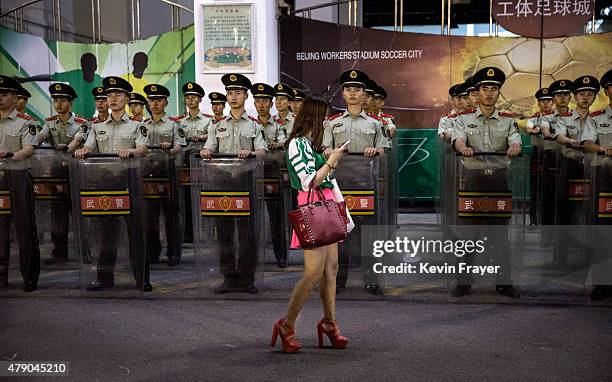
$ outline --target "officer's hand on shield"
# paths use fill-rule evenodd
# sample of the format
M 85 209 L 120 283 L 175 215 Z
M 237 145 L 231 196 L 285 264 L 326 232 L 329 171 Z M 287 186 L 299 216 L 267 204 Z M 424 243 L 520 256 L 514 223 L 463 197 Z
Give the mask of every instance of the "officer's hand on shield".
M 119 149 L 117 153 L 120 159 L 126 159 L 130 158 L 131 152 L 129 149 Z
M 507 156 L 510 157 L 517 157 L 521 152 L 521 146 L 519 145 L 512 145 L 507 151 Z
M 574 139 L 568 138 L 566 142 L 567 142 L 567 145 L 574 148 L 578 148 L 580 145 L 579 141 L 578 141 Z
M 57 150 L 62 151 L 66 151 L 68 149 L 68 145 L 66 144 L 57 144 L 56 147 Z
M 172 146 L 172 144 L 168 142 L 163 142 L 159 144 L 159 146 L 160 148 L 165 150 L 166 149 L 170 149 Z
M 4 158 L 8 152 L 6 151 L 4 151 L 0 150 L 0 158 Z
M 86 158 L 85 157 L 89 152 L 89 150 L 85 148 L 81 149 L 76 150 L 74 154 L 75 158 L 82 159 Z
M 378 150 L 374 147 L 366 147 L 364 151 L 364 156 L 367 157 L 372 157 L 376 155 L 377 151 Z
M 208 159 L 212 158 L 213 152 L 210 150 L 205 148 L 201 150 L 200 153 L 201 158 Z
M 607 156 L 612 156 L 612 147 L 601 147 L 601 152 Z
M 466 146 L 466 147 L 461 148 L 460 151 L 461 155 L 465 157 L 469 157 L 473 156 L 474 152 L 475 151 L 471 148 Z
M 243 159 L 244 159 L 250 156 L 253 153 L 249 150 L 240 150 L 238 153 L 238 158 Z
M 206 134 L 198 136 L 197 137 L 198 141 L 202 142 L 206 142 L 206 141 L 208 137 L 208 135 Z

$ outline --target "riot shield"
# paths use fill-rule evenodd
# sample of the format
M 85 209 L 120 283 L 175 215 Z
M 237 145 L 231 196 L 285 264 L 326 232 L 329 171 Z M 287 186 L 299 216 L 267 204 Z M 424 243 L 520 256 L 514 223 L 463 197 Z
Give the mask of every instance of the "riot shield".
M 590 155 L 585 162 L 585 175 L 590 177 L 590 187 L 586 210 L 585 239 L 585 248 L 586 262 L 584 271 L 579 273 L 586 276 L 590 270 L 590 284 L 595 288 L 612 288 L 612 245 L 612 157 L 600 155 Z
M 43 273 L 44 282 L 73 287 L 78 286 L 78 258 L 76 251 L 74 228 L 71 217 L 72 212 L 69 181 L 69 169 L 70 155 L 51 146 L 41 146 L 36 148 L 31 159 L 32 166 L 31 171 L 34 186 L 36 223 L 40 244 L 42 268 L 56 271 L 48 274 Z
M 158 147 L 149 147 L 148 155 L 142 160 L 143 191 L 144 195 L 146 247 L 149 264 L 160 264 L 160 256 L 164 248 L 168 266 L 176 266 L 180 262 L 182 250 L 182 235 L 181 222 L 183 199 L 180 194 L 179 183 L 179 172 L 180 156 L 176 156 Z
M 256 294 L 263 286 L 263 204 L 264 198 L 263 175 L 263 160 L 255 157 L 240 159 L 233 155 L 216 155 L 211 159 L 203 159 L 197 154 L 191 156 L 192 182 L 196 182 L 192 189 L 192 208 L 194 212 L 194 250 L 202 295 L 233 293 L 243 293 Z
M 397 227 L 399 193 L 398 170 L 398 146 L 397 139 L 391 139 L 391 149 L 386 152 L 385 156 L 387 160 L 385 164 L 385 169 L 381 173 L 385 179 L 382 183 L 385 187 L 387 191 L 384 195 L 387 203 L 388 203 L 387 211 L 388 221 L 386 224 L 392 227 Z
M 281 171 L 284 167 L 286 170 L 285 154 L 285 150 L 274 150 L 267 153 L 264 163 L 264 196 L 266 208 L 264 213 L 265 217 L 265 221 L 264 226 L 266 259 L 272 260 L 280 268 L 286 268 L 288 264 L 288 244 L 289 242 L 287 224 L 287 213 L 285 201 L 291 198 L 290 187 L 287 187 L 286 182 Z
M 368 237 L 384 238 L 388 235 L 387 231 L 389 219 L 388 214 L 389 202 L 381 196 L 387 186 L 385 176 L 388 174 L 382 174 L 380 169 L 385 170 L 388 160 L 385 155 L 378 155 L 369 158 L 360 153 L 349 153 L 343 159 L 333 174 L 343 195 L 347 207 L 355 223 L 355 227 L 346 240 L 339 244 L 339 269 L 337 277 L 337 288 L 341 290 L 347 287 L 364 288 L 372 294 L 381 294 L 384 281 L 371 271 L 371 256 L 367 256 L 371 244 L 362 239 L 362 226 L 368 226 L 368 231 L 374 234 Z
M 530 159 L 526 154 L 516 158 L 510 158 L 503 153 L 477 153 L 472 157 L 456 156 L 455 168 L 457 205 L 454 229 L 455 243 L 475 242 L 478 248 L 471 252 L 464 249 L 458 254 L 455 244 L 455 273 L 449 277 L 452 295 L 458 295 L 482 287 L 488 289 L 494 287 L 499 293 L 518 298 L 518 287 L 524 251 L 526 211 L 525 207 L 527 178 Z
M 191 180 L 190 161 L 190 156 L 195 153 L 199 153 L 205 142 L 194 142 L 187 138 L 188 145 L 184 149 L 182 153 L 182 157 L 178 175 L 179 183 L 179 192 L 182 198 L 183 212 L 181 215 L 181 226 L 183 229 L 183 235 L 182 242 L 187 243 L 193 243 L 193 226 L 191 192 L 191 188 L 192 184 Z
M 73 204 L 73 219 L 77 236 L 77 248 L 80 259 L 79 276 L 79 284 L 87 296 L 140 295 L 143 289 L 148 287 L 148 266 L 146 262 L 141 158 L 121 159 L 115 154 L 89 154 L 87 158 L 81 160 L 73 159 L 70 164 L 70 182 Z
M 0 291 L 10 285 L 19 285 L 22 278 L 24 291 L 33 291 L 37 287 L 40 269 L 40 253 L 34 215 L 34 196 L 31 176 L 29 172 L 29 161 L 12 161 L 12 153 L 8 153 L 4 158 L 0 158 Z

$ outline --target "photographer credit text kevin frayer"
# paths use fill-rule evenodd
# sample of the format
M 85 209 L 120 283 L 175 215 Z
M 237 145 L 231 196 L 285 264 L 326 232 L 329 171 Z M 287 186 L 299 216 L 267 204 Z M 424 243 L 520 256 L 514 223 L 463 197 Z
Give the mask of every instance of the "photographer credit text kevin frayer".
M 482 255 L 485 251 L 486 236 L 481 240 L 427 240 L 423 237 L 417 240 L 413 240 L 406 237 L 396 237 L 395 240 L 377 240 L 373 242 L 372 255 L 375 259 L 380 259 L 387 254 L 404 254 L 403 259 L 416 259 L 417 254 L 428 254 L 453 255 L 459 258 L 469 255 Z M 381 262 L 376 262 L 372 265 L 372 269 L 375 273 L 382 274 L 472 274 L 480 275 L 500 273 L 500 266 L 492 265 L 471 265 L 466 262 L 458 262 L 452 265 L 445 262 L 441 264 L 432 264 L 428 262 L 409 262 L 405 260 L 395 265 L 386 265 Z

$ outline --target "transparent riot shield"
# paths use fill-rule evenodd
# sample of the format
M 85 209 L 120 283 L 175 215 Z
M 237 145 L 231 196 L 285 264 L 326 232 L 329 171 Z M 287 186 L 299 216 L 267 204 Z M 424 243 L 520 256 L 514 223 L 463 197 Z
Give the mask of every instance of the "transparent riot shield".
M 449 274 L 451 294 L 456 296 L 472 292 L 472 289 L 494 290 L 510 297 L 517 297 L 524 251 L 527 192 L 527 177 L 529 173 L 530 157 L 526 155 L 511 159 L 503 153 L 477 153 L 472 157 L 455 156 L 455 191 L 457 202 L 454 229 L 454 258 L 455 272 Z M 469 248 L 471 242 L 475 243 L 473 248 Z
M 590 284 L 588 276 L 585 281 L 594 288 L 608 288 L 608 296 L 611 291 L 612 285 L 612 167 L 612 157 L 600 154 L 596 155 L 590 154 L 585 161 L 585 175 L 590 177 L 590 187 L 586 210 L 585 233 L 585 255 L 586 259 L 585 268 L 579 275 L 590 275 Z
M 36 223 L 41 251 L 41 265 L 43 270 L 51 270 L 55 272 L 43 273 L 43 281 L 47 284 L 53 284 L 66 287 L 75 287 L 78 283 L 78 258 L 76 251 L 74 228 L 71 217 L 72 213 L 69 180 L 69 171 L 70 155 L 51 146 L 42 146 L 36 148 L 30 161 L 32 165 L 31 172 L 34 186 Z
M 146 248 L 149 264 L 160 264 L 160 256 L 165 248 L 166 265 L 171 266 L 177 266 L 180 262 L 182 250 L 182 230 L 181 221 L 183 202 L 179 187 L 179 174 L 180 156 L 176 156 L 165 150 L 158 147 L 150 147 L 148 154 L 142 161 L 143 190 L 144 194 Z
M 383 183 L 386 187 L 387 192 L 384 193 L 388 206 L 387 211 L 388 221 L 386 224 L 392 227 L 397 227 L 399 200 L 398 163 L 398 148 L 397 139 L 391 139 L 391 149 L 387 151 L 385 155 L 386 159 L 385 168 L 381 173 L 386 179 Z
M 387 225 L 389 221 L 388 213 L 389 203 L 381 195 L 387 186 L 384 182 L 386 174 L 381 174 L 381 169 L 385 169 L 388 160 L 385 155 L 378 155 L 369 158 L 360 153 L 349 153 L 344 158 L 333 174 L 343 195 L 347 207 L 355 223 L 355 227 L 346 240 L 339 244 L 339 269 L 337 277 L 337 287 L 340 291 L 345 288 L 365 289 L 372 294 L 381 294 L 383 282 L 377 275 L 371 272 L 370 256 L 361 257 L 363 253 L 368 253 L 369 243 L 362 241 L 362 226 L 369 226 L 368 231 L 376 231 L 375 236 L 382 238 L 388 235 Z
M 285 201 L 291 198 L 291 189 L 287 187 L 282 171 L 286 166 L 284 150 L 274 150 L 267 153 L 264 163 L 264 195 L 266 208 L 264 213 L 265 217 L 264 229 L 266 259 L 275 264 L 280 268 L 286 268 L 288 264 L 288 246 L 289 241 L 287 225 L 288 221 Z
M 13 153 L 8 153 L 4 158 L 0 158 L 0 291 L 16 285 L 21 285 L 22 279 L 24 291 L 34 291 L 38 283 L 40 268 L 40 253 L 34 215 L 34 196 L 31 176 L 29 172 L 29 161 L 15 161 L 11 159 Z
M 191 188 L 192 184 L 191 180 L 190 163 L 190 156 L 195 153 L 199 153 L 205 142 L 194 142 L 187 138 L 188 145 L 183 151 L 178 175 L 179 183 L 179 193 L 181 194 L 183 207 L 183 212 L 181 215 L 181 227 L 183 227 L 183 235 L 182 242 L 187 243 L 193 243 L 193 225 L 192 213 Z
M 141 158 L 120 159 L 114 154 L 90 154 L 86 159 L 73 159 L 70 164 L 70 182 L 73 204 L 73 215 L 77 236 L 77 247 L 80 260 L 79 283 L 86 296 L 140 295 L 149 282 L 148 269 L 146 258 Z
M 263 218 L 264 198 L 263 175 L 263 160 L 255 157 L 240 159 L 233 155 L 216 155 L 211 159 L 201 159 L 198 154 L 191 156 L 192 182 L 192 205 L 194 220 L 194 250 L 202 295 L 233 293 L 241 293 L 256 294 L 263 286 Z

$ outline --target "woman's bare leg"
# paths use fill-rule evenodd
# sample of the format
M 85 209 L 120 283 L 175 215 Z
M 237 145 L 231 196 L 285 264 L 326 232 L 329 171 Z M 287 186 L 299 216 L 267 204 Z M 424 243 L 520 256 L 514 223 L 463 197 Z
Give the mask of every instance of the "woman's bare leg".
M 320 285 L 320 296 L 323 308 L 324 317 L 328 319 L 335 320 L 336 285 L 336 280 L 338 269 L 338 244 L 335 243 L 326 247 L 327 251 L 326 261 Z
M 288 311 L 284 319 L 284 326 L 285 330 L 294 325 L 298 315 L 309 296 L 312 290 L 321 279 L 324 273 L 326 256 L 325 247 L 311 250 L 304 250 L 304 274 L 294 288 L 289 302 Z

